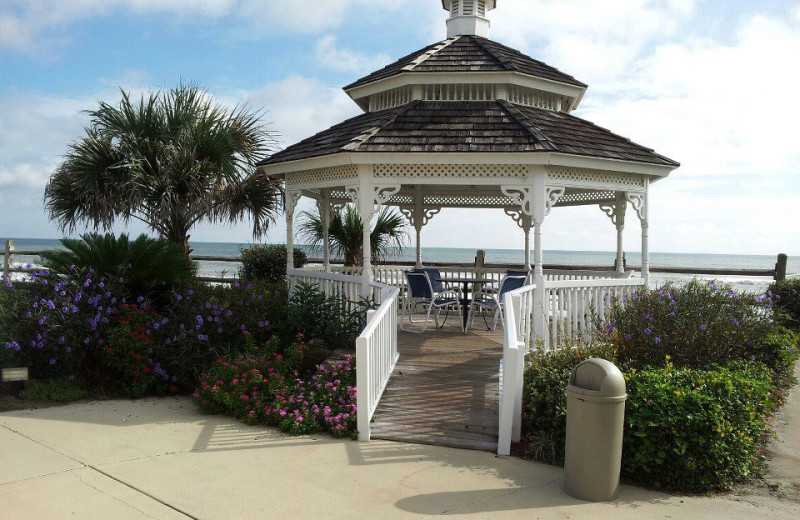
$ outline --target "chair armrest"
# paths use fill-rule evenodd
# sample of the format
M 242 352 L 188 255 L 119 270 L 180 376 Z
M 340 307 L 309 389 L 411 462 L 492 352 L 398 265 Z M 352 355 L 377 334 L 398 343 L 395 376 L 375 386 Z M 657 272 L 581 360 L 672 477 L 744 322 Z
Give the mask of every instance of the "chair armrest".
M 433 298 L 440 298 L 445 295 L 450 294 L 451 294 L 455 295 L 458 299 L 462 299 L 462 292 L 460 288 L 456 287 L 457 288 L 447 288 L 440 292 L 435 294 Z

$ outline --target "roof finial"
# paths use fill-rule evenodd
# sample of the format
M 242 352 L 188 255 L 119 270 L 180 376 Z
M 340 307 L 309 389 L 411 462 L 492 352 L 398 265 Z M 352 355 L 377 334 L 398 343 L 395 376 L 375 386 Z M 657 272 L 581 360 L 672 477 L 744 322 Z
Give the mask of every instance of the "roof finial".
M 488 12 L 496 7 L 496 0 L 442 0 L 443 7 L 450 12 L 450 16 L 447 22 L 447 37 L 451 38 L 462 35 L 473 35 L 488 38 L 489 36 L 490 22 L 486 16 Z

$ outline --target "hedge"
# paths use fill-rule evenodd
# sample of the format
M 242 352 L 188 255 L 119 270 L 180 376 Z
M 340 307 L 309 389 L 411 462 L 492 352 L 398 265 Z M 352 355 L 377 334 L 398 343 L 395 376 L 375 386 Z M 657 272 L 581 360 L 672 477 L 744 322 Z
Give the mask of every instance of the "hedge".
M 776 404 L 771 370 L 761 363 L 741 363 L 704 370 L 675 367 L 669 363 L 664 367 L 644 370 L 632 370 L 625 373 L 628 386 L 622 474 L 628 481 L 661 489 L 701 493 L 722 490 L 754 476 L 759 468 L 758 452 L 762 436 L 768 429 L 768 419 Z M 570 370 L 581 361 L 590 357 L 605 357 L 613 360 L 613 350 L 603 346 L 573 348 L 549 353 L 534 353 L 525 374 L 522 455 L 551 464 L 563 464 L 566 423 L 566 388 Z
M 245 280 L 261 280 L 271 283 L 280 283 L 285 282 L 287 262 L 287 250 L 286 245 L 255 245 L 248 248 L 241 248 L 242 265 L 239 270 L 239 277 Z M 293 254 L 295 268 L 302 268 L 307 262 L 307 254 L 302 250 L 295 248 Z

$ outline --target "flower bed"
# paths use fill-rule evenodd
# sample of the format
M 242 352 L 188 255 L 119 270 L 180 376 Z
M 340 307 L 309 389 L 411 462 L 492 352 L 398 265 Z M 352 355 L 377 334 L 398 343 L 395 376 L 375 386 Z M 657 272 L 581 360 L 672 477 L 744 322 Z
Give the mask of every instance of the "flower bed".
M 259 356 L 231 363 L 223 360 L 218 360 L 213 369 L 202 377 L 200 386 L 193 395 L 199 408 L 206 413 L 231 415 L 249 424 L 262 424 L 275 426 L 284 431 L 294 434 L 304 434 L 326 432 L 338 437 L 352 437 L 356 431 L 356 412 L 355 361 L 349 356 L 339 363 L 320 365 L 310 377 L 304 379 L 297 369 L 302 356 L 303 344 L 299 343 L 283 355 L 271 351 L 271 345 L 257 350 L 261 352 Z

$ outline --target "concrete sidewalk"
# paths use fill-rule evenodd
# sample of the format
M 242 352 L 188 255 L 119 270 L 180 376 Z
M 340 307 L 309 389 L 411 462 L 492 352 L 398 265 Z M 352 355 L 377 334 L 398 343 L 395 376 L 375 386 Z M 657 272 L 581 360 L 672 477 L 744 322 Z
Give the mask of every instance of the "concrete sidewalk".
M 800 507 L 796 502 L 765 496 L 677 497 L 624 485 L 617 502 L 594 505 L 569 498 L 561 490 L 561 469 L 481 452 L 380 441 L 362 443 L 318 437 L 288 437 L 271 429 L 245 426 L 228 418 L 201 416 L 188 399 L 94 402 L 56 408 L 0 414 L 0 517 L 8 520 L 48 518 L 113 519 L 267 519 L 271 518 L 370 519 L 417 518 L 434 517 L 556 519 L 636 518 L 724 519 L 743 518 L 786 519 L 799 517 Z

